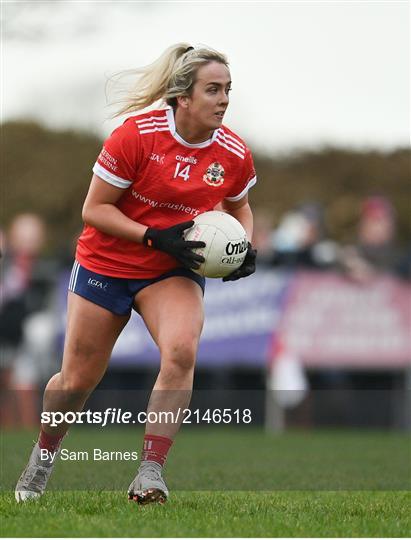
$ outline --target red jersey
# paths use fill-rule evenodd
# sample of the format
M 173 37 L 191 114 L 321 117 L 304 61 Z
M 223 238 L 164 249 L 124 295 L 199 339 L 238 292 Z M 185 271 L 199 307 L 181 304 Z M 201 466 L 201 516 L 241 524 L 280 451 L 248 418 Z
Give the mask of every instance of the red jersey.
M 156 228 L 165 228 L 194 218 L 201 213 L 211 210 L 224 199 L 235 201 L 241 199 L 256 182 L 256 177 L 251 153 L 243 141 L 225 126 L 215 130 L 209 140 L 196 144 L 187 143 L 176 132 L 173 109 L 169 108 L 149 112 L 128 118 L 105 142 L 92 171 L 101 179 L 124 190 L 116 205 L 126 216 L 139 223 Z M 108 235 L 86 224 L 78 242 L 76 258 L 87 269 L 109 276 L 140 279 L 156 277 L 180 265 L 174 258 L 160 251 L 133 242 Z

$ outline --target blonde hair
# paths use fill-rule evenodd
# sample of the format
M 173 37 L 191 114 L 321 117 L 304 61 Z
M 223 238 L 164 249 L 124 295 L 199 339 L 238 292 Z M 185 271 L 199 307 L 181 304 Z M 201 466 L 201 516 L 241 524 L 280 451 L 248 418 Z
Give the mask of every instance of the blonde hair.
M 130 75 L 138 79 L 127 93 L 125 97 L 115 102 L 117 104 L 123 103 L 121 107 L 113 116 L 114 117 L 144 109 L 161 99 L 164 103 L 176 108 L 178 96 L 190 95 L 195 82 L 198 69 L 202 66 L 214 61 L 228 66 L 228 61 L 225 55 L 205 46 L 194 48 L 187 43 L 178 43 L 167 48 L 157 60 L 147 66 L 133 70 L 124 71 L 118 74 L 118 78 Z

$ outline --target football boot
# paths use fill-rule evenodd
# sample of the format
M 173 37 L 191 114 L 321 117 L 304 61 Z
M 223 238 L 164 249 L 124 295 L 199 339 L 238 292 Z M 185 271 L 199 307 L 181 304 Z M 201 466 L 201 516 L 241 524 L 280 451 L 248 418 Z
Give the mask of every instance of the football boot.
M 143 461 L 140 466 L 137 475 L 129 487 L 128 492 L 128 498 L 142 505 L 157 502 L 161 504 L 165 503 L 169 495 L 168 489 L 162 477 L 162 466 L 154 461 Z

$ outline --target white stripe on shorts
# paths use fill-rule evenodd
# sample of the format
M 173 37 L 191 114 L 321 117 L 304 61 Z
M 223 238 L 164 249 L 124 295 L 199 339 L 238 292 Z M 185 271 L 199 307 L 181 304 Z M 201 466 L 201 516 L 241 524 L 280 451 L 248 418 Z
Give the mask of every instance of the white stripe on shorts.
M 69 285 L 68 284 L 68 289 L 71 290 L 71 286 L 75 270 L 76 265 L 76 261 L 74 261 L 72 269 L 70 276 Z
M 70 278 L 69 286 L 68 289 L 74 292 L 80 266 L 78 262 L 76 260 L 73 265 L 73 267 Z
M 78 275 L 80 267 L 80 265 L 77 261 L 77 266 L 74 278 L 73 287 L 73 291 L 75 291 Z

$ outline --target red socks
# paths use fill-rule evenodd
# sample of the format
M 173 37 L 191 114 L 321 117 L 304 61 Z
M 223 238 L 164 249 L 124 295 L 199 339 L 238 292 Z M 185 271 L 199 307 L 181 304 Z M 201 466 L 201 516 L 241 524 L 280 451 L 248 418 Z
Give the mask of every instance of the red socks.
M 59 447 L 64 435 L 51 435 L 47 433 L 41 429 L 39 437 L 38 442 L 40 449 L 46 449 L 50 452 L 55 452 Z
M 168 452 L 173 442 L 171 439 L 161 436 L 145 434 L 144 439 L 143 448 L 141 461 L 154 461 L 163 466 L 166 460 Z

